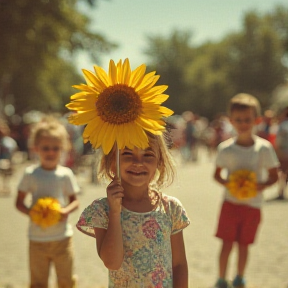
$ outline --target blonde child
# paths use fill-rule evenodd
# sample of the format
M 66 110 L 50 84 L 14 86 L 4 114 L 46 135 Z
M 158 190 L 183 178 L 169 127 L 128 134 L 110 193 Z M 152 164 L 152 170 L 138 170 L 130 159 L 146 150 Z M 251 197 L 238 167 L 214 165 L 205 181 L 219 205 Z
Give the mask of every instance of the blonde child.
M 175 198 L 164 194 L 158 190 L 166 184 L 172 183 L 174 176 L 173 162 L 162 135 L 158 136 L 147 133 L 150 147 L 144 150 L 136 148 L 132 150 L 126 148 L 120 151 L 120 168 L 121 180 L 116 177 L 115 149 L 102 158 L 100 172 L 103 176 L 107 176 L 112 181 L 107 188 L 107 197 L 96 200 L 84 210 L 77 224 L 79 230 L 91 236 L 96 238 L 97 250 L 99 256 L 109 271 L 109 287 L 166 287 L 183 288 L 188 287 L 188 271 L 182 230 L 190 223 L 182 204 Z
M 230 102 L 229 111 L 230 121 L 234 128 L 237 135 L 221 143 L 218 147 L 218 154 L 216 158 L 216 167 L 214 175 L 215 180 L 225 187 L 225 195 L 220 214 L 216 236 L 222 240 L 222 246 L 219 257 L 219 278 L 214 287 L 217 288 L 224 288 L 231 287 L 226 278 L 226 273 L 229 257 L 234 243 L 237 243 L 238 251 L 237 274 L 232 283 L 233 287 L 245 287 L 244 275 L 249 251 L 249 247 L 254 241 L 258 226 L 260 222 L 261 214 L 260 210 L 263 199 L 263 190 L 273 184 L 277 181 L 277 170 L 279 163 L 275 152 L 270 142 L 255 135 L 253 131 L 257 119 L 260 114 L 260 104 L 256 98 L 248 94 L 241 93 L 233 97 Z M 237 198 L 231 195 L 226 187 L 229 175 L 234 172 L 241 169 L 249 170 L 256 173 L 257 181 L 257 196 L 244 201 Z M 227 171 L 227 177 L 223 176 L 222 170 Z
M 61 204 L 60 217 L 60 221 L 54 225 L 44 228 L 34 223 L 30 217 L 29 232 L 29 253 L 30 275 L 30 288 L 47 288 L 49 275 L 50 264 L 54 262 L 59 288 L 70 288 L 74 287 L 75 281 L 73 274 L 73 264 L 74 258 L 73 253 L 72 238 L 73 232 L 72 227 L 68 222 L 68 215 L 76 209 L 77 209 L 79 204 L 76 195 L 80 191 L 73 172 L 69 168 L 59 165 L 61 152 L 68 148 L 69 138 L 68 134 L 63 125 L 53 118 L 48 117 L 37 124 L 31 134 L 30 142 L 39 158 L 39 164 L 34 165 L 27 167 L 21 180 L 18 187 L 18 193 L 16 201 L 16 206 L 19 211 L 29 216 L 31 207 L 36 203 L 39 198 L 48 197 L 52 197 L 58 200 Z M 31 194 L 32 198 L 31 206 L 27 207 L 25 200 L 28 194 Z

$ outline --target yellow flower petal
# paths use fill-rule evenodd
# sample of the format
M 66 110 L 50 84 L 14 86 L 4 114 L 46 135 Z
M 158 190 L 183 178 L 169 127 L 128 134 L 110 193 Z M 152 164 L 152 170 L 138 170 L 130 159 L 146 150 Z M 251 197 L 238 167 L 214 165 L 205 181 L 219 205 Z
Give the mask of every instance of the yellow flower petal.
M 109 76 L 111 80 L 111 85 L 113 85 L 117 84 L 117 68 L 113 60 L 110 60 L 109 67 Z
M 96 88 L 97 91 L 101 91 L 107 87 L 100 81 L 98 79 L 95 74 L 94 75 L 91 71 L 84 69 L 82 69 L 85 79 L 88 85 L 88 86 L 92 86 L 92 87 Z
M 69 116 L 69 122 L 76 125 L 84 125 L 91 121 L 97 117 L 97 114 L 95 110 L 91 110 L 87 111 L 80 113 L 73 114 Z
M 128 85 L 131 87 L 135 88 L 139 87 L 138 86 L 142 81 L 144 77 L 146 69 L 146 66 L 143 64 L 132 71 L 130 80 Z
M 103 90 L 107 87 L 111 85 L 112 84 L 111 81 L 104 70 L 104 69 L 98 66 L 94 66 L 95 73 L 96 73 L 99 78 L 98 78 L 102 83 L 103 87 L 106 87 Z
M 108 74 L 100 66 L 94 66 L 95 73 L 84 69 L 83 71 L 87 84 L 76 85 L 72 87 L 82 91 L 71 96 L 71 102 L 66 107 L 77 112 L 71 115 L 69 118 L 70 123 L 77 125 L 87 125 L 83 133 L 83 138 L 85 142 L 90 141 L 94 148 L 102 147 L 104 154 L 110 153 L 115 141 L 120 148 L 129 147 L 135 147 L 146 148 L 148 144 L 148 139 L 145 130 L 159 136 L 165 128 L 165 123 L 161 118 L 170 116 L 173 112 L 169 109 L 159 105 L 167 100 L 168 95 L 162 94 L 168 87 L 165 85 L 154 86 L 160 76 L 154 71 L 145 75 L 146 67 L 144 63 L 131 72 L 129 60 L 125 59 L 123 63 L 121 59 L 116 66 L 114 61 L 110 60 Z
M 129 61 L 130 60 L 126 59 L 125 60 L 123 64 L 123 71 L 122 76 L 121 83 L 128 85 L 129 83 L 129 82 L 131 75 L 131 71 Z

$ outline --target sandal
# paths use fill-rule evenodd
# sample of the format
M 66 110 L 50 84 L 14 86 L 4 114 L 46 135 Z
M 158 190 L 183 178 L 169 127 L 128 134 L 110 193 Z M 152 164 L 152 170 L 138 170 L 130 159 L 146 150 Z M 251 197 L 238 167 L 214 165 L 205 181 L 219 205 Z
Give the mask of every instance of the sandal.
M 242 277 L 238 275 L 234 278 L 234 279 L 232 283 L 233 287 L 234 288 L 245 288 L 245 279 Z
M 213 287 L 214 288 L 232 288 L 230 284 L 225 280 L 221 278 L 219 278 L 216 283 Z

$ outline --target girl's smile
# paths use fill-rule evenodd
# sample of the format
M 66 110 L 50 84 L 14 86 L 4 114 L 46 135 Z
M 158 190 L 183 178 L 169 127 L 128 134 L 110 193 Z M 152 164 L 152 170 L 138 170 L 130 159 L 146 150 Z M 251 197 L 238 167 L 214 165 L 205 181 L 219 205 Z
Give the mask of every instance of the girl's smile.
M 150 182 L 153 178 L 155 174 L 157 167 L 158 159 L 158 155 L 152 148 L 148 148 L 144 150 L 137 148 L 135 148 L 132 150 L 126 148 L 121 151 L 120 158 L 120 162 L 121 180 L 132 186 L 140 186 L 144 185 L 144 184 L 148 186 Z

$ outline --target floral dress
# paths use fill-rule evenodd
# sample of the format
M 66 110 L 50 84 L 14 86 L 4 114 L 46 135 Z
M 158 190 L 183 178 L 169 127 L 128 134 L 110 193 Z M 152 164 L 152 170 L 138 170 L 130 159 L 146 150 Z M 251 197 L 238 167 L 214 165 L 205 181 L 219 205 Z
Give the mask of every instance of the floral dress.
M 120 269 L 116 270 L 109 270 L 109 287 L 122 288 L 127 287 L 132 288 L 173 287 L 172 262 L 172 258 L 171 243 L 170 239 L 171 235 L 179 232 L 183 229 L 188 226 L 190 222 L 182 205 L 178 199 L 159 193 L 160 197 L 158 204 L 152 211 L 144 213 L 133 212 L 122 207 L 121 218 L 121 222 L 123 234 L 124 252 L 124 258 Z M 107 229 L 109 208 L 107 198 L 101 198 L 96 200 L 84 210 L 76 226 L 82 232 L 95 238 L 94 227 Z

